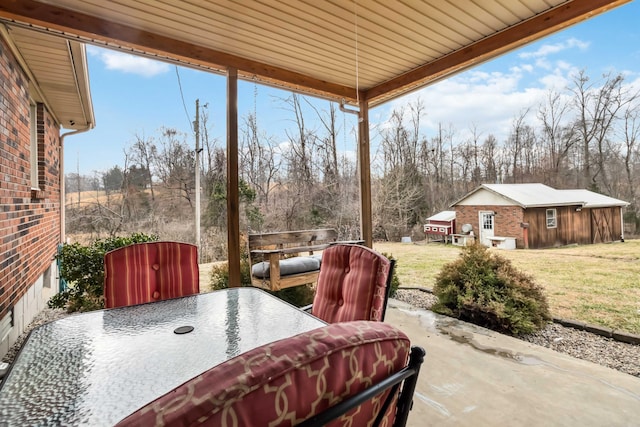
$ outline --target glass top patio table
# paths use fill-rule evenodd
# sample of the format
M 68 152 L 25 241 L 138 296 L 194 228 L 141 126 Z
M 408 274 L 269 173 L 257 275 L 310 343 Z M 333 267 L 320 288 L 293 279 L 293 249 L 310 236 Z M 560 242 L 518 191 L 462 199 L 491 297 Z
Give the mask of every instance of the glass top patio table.
M 0 425 L 92 425 L 113 425 L 142 406 L 210 368 L 253 348 L 323 326 L 324 322 L 256 288 L 234 288 L 209 293 L 140 305 L 78 314 L 40 326 L 31 332 L 0 388 Z M 191 332 L 179 334 L 173 331 L 184 326 L 194 327 Z

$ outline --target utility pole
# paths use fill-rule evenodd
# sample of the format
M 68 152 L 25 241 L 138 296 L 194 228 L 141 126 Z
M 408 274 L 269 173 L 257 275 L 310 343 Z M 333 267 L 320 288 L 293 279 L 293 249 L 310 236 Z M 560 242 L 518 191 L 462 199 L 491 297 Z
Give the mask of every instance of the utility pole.
M 200 229 L 200 155 L 201 151 L 199 138 L 200 134 L 199 129 L 199 99 L 196 99 L 196 115 L 194 123 L 195 137 L 195 214 L 195 243 L 198 249 L 198 258 L 200 258 L 200 248 L 201 244 Z
M 77 183 L 78 201 L 78 208 L 80 208 L 81 200 L 81 182 L 79 164 L 79 150 L 77 153 L 77 175 L 76 179 Z

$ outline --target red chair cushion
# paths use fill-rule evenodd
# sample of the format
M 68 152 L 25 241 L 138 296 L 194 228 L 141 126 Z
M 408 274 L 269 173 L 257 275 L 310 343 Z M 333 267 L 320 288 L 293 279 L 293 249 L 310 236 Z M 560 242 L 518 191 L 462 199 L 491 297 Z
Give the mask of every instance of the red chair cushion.
M 145 303 L 199 293 L 199 274 L 197 254 L 197 247 L 191 244 L 176 242 L 151 242 L 130 245 L 106 253 L 104 258 L 105 270 L 104 291 L 105 307 L 110 308 Z
M 387 258 L 375 251 L 366 247 L 357 245 L 335 245 L 324 250 L 322 257 L 322 262 L 311 314 L 330 323 L 359 320 L 381 321 L 384 308 L 387 282 L 391 263 Z
M 254 349 L 213 368 L 187 382 L 135 412 L 120 422 L 118 426 L 162 425 L 167 426 L 190 425 L 219 426 L 293 426 L 397 372 L 406 366 L 411 344 L 405 334 L 390 325 L 377 322 L 360 321 L 330 325 Z M 384 393 L 349 412 L 329 425 L 364 426 L 371 424 L 388 393 Z M 395 402 L 389 408 L 382 425 L 391 425 L 395 412 Z

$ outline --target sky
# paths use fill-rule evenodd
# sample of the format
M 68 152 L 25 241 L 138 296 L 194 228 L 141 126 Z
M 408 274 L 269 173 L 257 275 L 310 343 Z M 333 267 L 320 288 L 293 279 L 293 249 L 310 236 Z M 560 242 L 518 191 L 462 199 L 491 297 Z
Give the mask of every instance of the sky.
M 456 130 L 458 138 L 464 138 L 472 127 L 482 136 L 491 133 L 501 142 L 507 137 L 513 119 L 528 107 L 534 107 L 550 89 L 561 90 L 571 82 L 571 76 L 581 69 L 594 80 L 606 73 L 624 73 L 626 81 L 640 87 L 640 1 L 632 2 L 434 84 L 393 100 L 370 110 L 371 144 L 375 148 L 378 129 L 384 128 L 392 111 L 419 99 L 426 107 L 421 128 L 423 134 L 429 138 L 437 134 L 438 125 L 449 126 Z M 125 151 L 138 138 L 158 138 L 162 128 L 171 128 L 191 135 L 191 126 L 195 116 L 195 103 L 198 98 L 201 106 L 207 105 L 210 121 L 211 133 L 223 148 L 225 143 L 226 97 L 226 81 L 225 77 L 87 45 L 91 91 L 96 125 L 91 131 L 65 138 L 65 172 L 94 176 L 115 166 L 124 167 Z M 241 80 L 238 85 L 238 101 L 239 123 L 255 110 L 259 128 L 280 142 L 285 143 L 287 130 L 291 131 L 294 125 L 283 101 L 291 93 Z M 337 119 L 345 131 L 340 138 L 344 155 L 353 157 L 355 116 L 345 113 Z M 328 109 L 328 101 L 308 97 L 319 109 Z M 309 118 L 314 115 L 308 106 Z M 192 136 L 187 141 L 194 144 Z

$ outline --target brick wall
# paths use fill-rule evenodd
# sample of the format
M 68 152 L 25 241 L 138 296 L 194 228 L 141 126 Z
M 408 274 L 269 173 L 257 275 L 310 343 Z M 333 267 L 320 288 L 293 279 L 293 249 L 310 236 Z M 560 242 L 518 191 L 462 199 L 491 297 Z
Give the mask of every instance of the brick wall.
M 523 232 L 521 225 L 523 221 L 523 209 L 517 206 L 495 206 L 491 205 L 485 206 L 469 206 L 459 205 L 455 206 L 456 212 L 456 233 L 461 233 L 461 229 L 462 225 L 468 223 L 472 225 L 475 236 L 479 236 L 479 211 L 493 211 L 497 214 L 494 218 L 494 235 L 504 237 L 516 237 L 516 245 L 519 249 L 524 247 Z
M 38 139 L 39 191 L 32 191 L 30 173 L 30 108 L 29 83 L 27 77 L 2 39 L 0 39 L 0 319 L 4 317 L 52 263 L 60 237 L 60 196 L 59 173 L 60 169 L 59 128 L 42 103 L 38 104 L 37 113 Z

